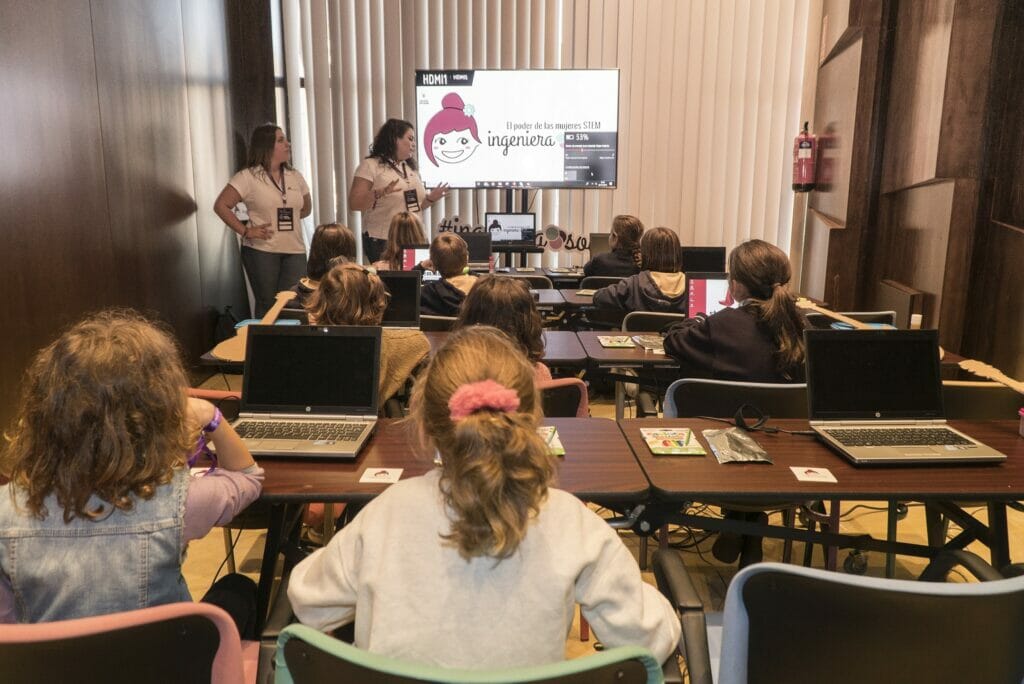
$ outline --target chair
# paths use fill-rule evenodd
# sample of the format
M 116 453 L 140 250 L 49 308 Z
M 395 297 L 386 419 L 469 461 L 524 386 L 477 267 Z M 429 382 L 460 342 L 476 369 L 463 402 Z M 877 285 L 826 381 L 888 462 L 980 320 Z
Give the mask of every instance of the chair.
M 731 418 L 744 403 L 760 409 L 763 414 L 775 418 L 808 418 L 806 384 L 800 383 L 786 384 L 758 383 L 692 378 L 682 378 L 672 383 L 667 390 L 663 414 L 667 418 L 704 416 Z
M 581 279 L 579 286 L 579 289 L 599 289 L 610 285 L 614 285 L 624 279 L 622 277 L 600 276 L 588 276 Z
M 1024 404 L 1024 396 L 999 383 L 991 382 L 961 381 L 944 381 L 942 386 L 944 414 L 947 419 L 1016 419 L 1019 410 Z
M 564 378 L 536 383 L 541 396 L 544 415 L 548 417 L 586 417 L 590 415 L 589 409 L 588 390 L 585 382 L 577 378 Z
M 169 604 L 120 613 L 49 623 L 0 625 L 0 671 L 5 684 L 35 684 L 39 682 L 65 682 L 114 684 L 200 682 L 239 684 L 256 681 L 256 642 L 247 642 L 244 651 L 236 626 L 226 612 L 210 604 L 189 602 Z
M 875 311 L 873 312 L 839 312 L 845 316 L 864 323 L 881 325 L 896 326 L 896 317 L 897 315 L 895 311 Z M 831 328 L 835 320 L 823 314 L 815 312 L 806 312 L 806 318 L 809 326 L 814 328 L 825 329 Z M 845 324 L 838 323 L 839 327 Z
M 686 314 L 639 311 L 627 313 L 622 321 L 622 332 L 658 333 L 669 324 L 686 320 Z M 637 398 L 637 417 L 657 416 L 657 402 L 661 395 L 661 388 L 666 387 L 678 377 L 678 370 L 671 370 L 656 370 L 644 373 L 644 377 L 653 383 L 656 388 L 656 396 L 646 391 L 638 391 Z
M 469 670 L 449 669 L 411 663 L 368 652 L 302 625 L 291 625 L 280 634 L 276 659 L 276 684 L 318 684 L 330 682 L 352 682 L 400 684 L 404 682 L 447 682 L 463 684 L 496 684 L 518 682 L 581 684 L 620 684 L 663 682 L 662 668 L 649 651 L 639 647 L 618 647 L 581 658 L 539 666 L 496 670 Z
M 757 564 L 741 570 L 729 584 L 723 615 L 705 615 L 701 601 L 677 551 L 658 551 L 653 564 L 658 586 L 680 612 L 684 632 L 680 645 L 693 684 L 756 682 L 819 682 L 825 680 L 839 684 L 860 684 L 878 681 L 1021 682 L 1024 674 L 1024 577 L 981 583 L 941 583 L 864 577 L 774 563 Z
M 531 289 L 553 289 L 552 281 L 546 275 L 515 274 L 497 273 L 495 275 L 502 277 L 516 278 L 526 281 Z
M 747 404 L 757 408 L 766 416 L 776 418 L 807 418 L 807 401 L 806 384 L 757 383 L 695 378 L 682 378 L 672 383 L 667 390 L 664 405 L 664 418 L 708 416 L 722 418 L 732 418 L 743 405 Z M 724 508 L 754 512 L 763 510 L 782 508 L 784 521 L 788 527 L 794 524 L 794 509 L 798 504 L 742 504 L 721 502 Z M 804 511 L 812 520 L 811 525 L 824 521 L 820 512 L 807 510 L 805 506 Z M 787 539 L 784 543 L 783 558 L 788 562 L 791 552 L 792 542 Z M 807 545 L 805 553 L 805 565 L 811 561 L 812 545 Z M 838 524 L 837 518 L 833 516 L 829 523 L 834 526 Z M 833 503 L 834 514 L 838 514 L 838 503 Z
M 457 318 L 455 317 L 421 314 L 420 319 L 420 331 L 428 331 L 444 332 L 451 331 Z

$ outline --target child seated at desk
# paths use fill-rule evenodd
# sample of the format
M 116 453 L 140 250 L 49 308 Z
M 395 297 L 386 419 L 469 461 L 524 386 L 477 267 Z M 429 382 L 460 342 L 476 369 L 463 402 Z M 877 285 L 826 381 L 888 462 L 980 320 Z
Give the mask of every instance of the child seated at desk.
M 593 303 L 596 308 L 624 311 L 645 311 L 686 314 L 687 310 L 686 276 L 681 272 L 680 242 L 676 233 L 664 227 L 658 227 L 644 233 L 640 241 L 642 271 L 615 284 L 597 290 L 593 297 Z
M 298 282 L 291 290 L 296 292 L 296 296 L 287 306 L 301 309 L 304 306 L 318 286 L 320 280 L 335 263 L 343 261 L 356 261 L 356 243 L 352 231 L 345 226 L 335 223 L 318 225 L 311 240 L 309 256 L 307 260 L 307 275 Z
M 640 241 L 644 231 L 644 225 L 637 217 L 630 215 L 617 215 L 613 220 L 608 242 L 611 251 L 593 257 L 583 267 L 584 276 L 628 277 L 639 273 L 641 266 Z
M 536 382 L 552 380 L 551 372 L 542 360 L 544 356 L 543 322 L 527 283 L 522 279 L 489 275 L 481 277 L 465 299 L 454 329 L 475 325 L 486 325 L 495 327 L 509 335 L 534 365 Z
M 354 325 L 381 326 L 389 295 L 381 279 L 376 274 L 357 264 L 345 263 L 334 266 L 321 281 L 318 289 L 306 306 L 310 325 Z M 381 341 L 378 403 L 383 406 L 406 382 L 416 368 L 427 356 L 430 350 L 429 342 L 421 331 L 401 328 L 383 328 Z
M 423 284 L 421 292 L 421 312 L 428 315 L 449 316 L 456 316 L 466 296 L 477 281 L 477 277 L 468 273 L 468 248 L 464 240 L 453 232 L 443 232 L 436 236 L 430 245 L 430 259 L 435 270 L 441 275 L 443 279 Z
M 406 211 L 395 214 L 391 220 L 386 245 L 381 255 L 380 260 L 373 263 L 373 268 L 379 271 L 403 271 L 403 247 L 426 244 L 426 239 L 421 222 L 417 215 Z
M 665 351 L 680 363 L 680 377 L 697 377 L 754 382 L 804 382 L 804 353 L 803 330 L 806 326 L 806 319 L 796 306 L 788 287 L 791 275 L 789 259 L 781 249 L 767 242 L 755 239 L 745 242 L 733 249 L 729 256 L 729 291 L 739 307 L 723 309 L 708 317 L 702 312 L 690 312 L 690 318 L 671 326 L 665 340 Z
M 82 320 L 37 354 L 26 374 L 17 414 L 2 456 L 11 480 L 0 488 L 0 622 L 46 622 L 113 613 L 192 599 L 180 570 L 188 541 L 204 537 L 214 525 L 225 524 L 260 495 L 263 473 L 231 426 L 211 403 L 186 396 L 187 377 L 174 339 L 132 311 L 107 311 Z M 256 586 L 250 579 L 233 573 L 218 581 L 204 599 L 230 612 L 244 638 L 254 638 Z M 200 476 L 190 476 L 189 453 L 198 457 L 208 438 L 216 447 L 217 467 Z
M 649 648 L 660 661 L 668 657 L 680 638 L 680 625 L 672 606 L 650 585 L 643 582 L 637 564 L 614 530 L 573 495 L 551 487 L 556 466 L 537 430 L 541 405 L 533 380 L 533 368 L 508 338 L 494 328 L 480 326 L 458 330 L 434 357 L 414 388 L 411 417 L 424 439 L 428 459 L 436 448 L 442 464 L 426 475 L 403 480 L 385 490 L 328 544 L 294 567 L 287 593 L 296 615 L 304 623 L 325 631 L 355 621 L 355 645 L 368 651 L 420 663 L 463 668 L 496 668 L 561 662 L 576 602 L 606 647 L 633 644 Z

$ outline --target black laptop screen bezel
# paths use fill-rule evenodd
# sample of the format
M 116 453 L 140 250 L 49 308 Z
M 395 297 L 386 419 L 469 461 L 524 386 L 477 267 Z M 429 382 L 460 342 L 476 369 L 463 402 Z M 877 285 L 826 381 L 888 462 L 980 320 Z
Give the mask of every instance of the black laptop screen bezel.
M 374 326 L 296 326 L 252 325 L 247 332 L 247 350 L 244 368 L 242 396 L 239 409 L 244 413 L 278 413 L 335 416 L 346 415 L 376 417 L 379 409 L 379 385 L 381 342 L 382 328 Z M 318 336 L 370 338 L 373 342 L 370 402 L 366 405 L 344 404 L 333 405 L 301 404 L 272 404 L 252 403 L 251 398 L 251 369 L 254 355 L 249 352 L 261 337 L 269 336 L 288 337 Z
M 940 363 L 938 347 L 938 334 L 936 330 L 909 330 L 887 329 L 853 330 L 819 329 L 807 328 L 804 332 L 806 347 L 806 376 L 809 419 L 815 422 L 846 421 L 899 421 L 940 420 L 944 418 Z M 890 344 L 895 354 L 900 342 L 924 344 L 928 349 L 919 361 L 922 374 L 922 383 L 927 381 L 931 387 L 922 387 L 923 392 L 931 392 L 931 405 L 915 409 L 888 407 L 881 400 L 860 410 L 831 408 L 822 405 L 830 396 L 821 386 L 824 370 L 823 365 L 828 362 L 819 342 L 826 343 L 837 340 L 854 344 L 864 342 Z M 844 377 L 845 386 L 869 377 L 862 365 L 853 370 L 861 371 L 847 373 Z M 891 396 L 901 383 L 896 375 L 890 375 L 886 386 L 887 392 L 880 389 L 880 395 Z M 924 378 L 925 372 L 932 377 Z
M 383 327 L 395 327 L 418 328 L 420 320 L 420 297 L 422 282 L 420 273 L 416 271 L 380 271 L 378 274 L 390 294 L 388 303 L 382 323 Z M 414 317 L 410 319 L 396 319 L 392 317 L 392 307 L 399 301 L 389 286 L 389 281 L 407 280 L 414 284 L 415 296 L 413 301 Z

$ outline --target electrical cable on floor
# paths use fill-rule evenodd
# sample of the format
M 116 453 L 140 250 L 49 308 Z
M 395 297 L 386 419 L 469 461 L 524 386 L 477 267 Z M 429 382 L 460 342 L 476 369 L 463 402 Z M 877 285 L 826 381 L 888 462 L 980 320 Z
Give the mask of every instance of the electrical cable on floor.
M 237 529 L 237 536 L 232 537 L 232 540 L 229 548 L 223 560 L 215 573 L 210 586 L 212 587 L 219 579 L 221 571 L 223 570 L 229 559 L 234 554 L 235 548 L 242 534 L 243 529 Z

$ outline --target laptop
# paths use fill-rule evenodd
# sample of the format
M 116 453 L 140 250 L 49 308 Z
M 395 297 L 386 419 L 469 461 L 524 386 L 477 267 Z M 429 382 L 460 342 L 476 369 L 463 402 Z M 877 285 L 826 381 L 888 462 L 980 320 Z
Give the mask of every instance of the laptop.
M 1006 460 L 1005 455 L 948 426 L 944 420 L 937 330 L 851 330 L 807 329 L 804 334 L 807 348 L 806 375 L 810 424 L 813 430 L 832 448 L 856 464 L 980 463 Z
M 419 273 L 414 271 L 382 271 L 377 274 L 381 279 L 390 296 L 384 314 L 382 323 L 383 327 L 409 328 L 418 329 L 420 318 L 420 301 L 421 277 Z
M 492 251 L 492 236 L 490 232 L 461 232 L 457 234 L 466 242 L 468 249 L 468 265 L 471 270 L 478 271 L 493 271 L 494 261 L 494 255 Z
M 732 297 L 729 289 L 728 274 L 720 272 L 697 272 L 687 274 L 687 280 L 688 300 L 687 305 L 688 315 L 693 317 L 701 313 L 709 316 L 725 308 L 736 307 L 737 303 Z
M 381 328 L 366 326 L 249 326 L 240 413 L 233 426 L 254 455 L 354 459 L 373 431 L 377 421 Z
M 411 271 L 419 264 L 430 259 L 429 245 L 423 244 L 418 245 L 407 245 L 402 247 L 402 271 Z M 423 283 L 439 280 L 441 279 L 440 274 L 434 271 L 428 270 L 423 270 L 420 272 Z
M 722 246 L 682 246 L 681 251 L 681 271 L 688 274 L 692 272 L 726 272 L 726 248 Z
M 588 247 L 590 254 L 592 259 L 600 254 L 606 253 L 611 251 L 609 241 L 610 233 L 591 233 L 588 237 Z

